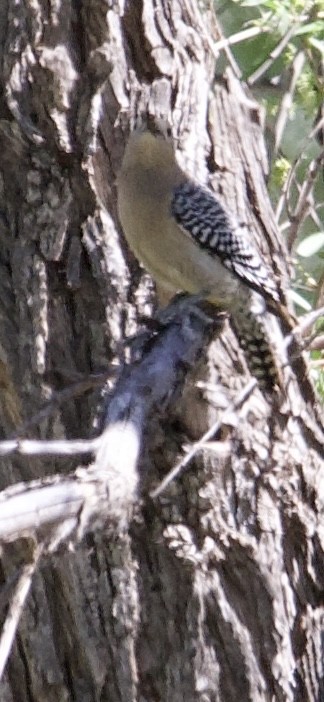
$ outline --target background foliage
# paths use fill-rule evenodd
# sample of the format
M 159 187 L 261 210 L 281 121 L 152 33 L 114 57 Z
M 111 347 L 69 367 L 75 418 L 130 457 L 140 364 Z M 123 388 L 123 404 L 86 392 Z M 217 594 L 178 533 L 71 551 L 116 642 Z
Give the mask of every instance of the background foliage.
M 269 159 L 269 188 L 279 227 L 286 239 L 292 262 L 292 296 L 297 314 L 303 314 L 324 305 L 324 174 L 324 4 L 323 0 L 307 2 L 303 0 L 230 0 L 223 2 L 216 0 L 216 10 L 239 72 L 260 104 L 265 107 L 265 130 Z M 310 357 L 314 378 L 324 400 L 324 317 L 315 324 L 316 339 Z

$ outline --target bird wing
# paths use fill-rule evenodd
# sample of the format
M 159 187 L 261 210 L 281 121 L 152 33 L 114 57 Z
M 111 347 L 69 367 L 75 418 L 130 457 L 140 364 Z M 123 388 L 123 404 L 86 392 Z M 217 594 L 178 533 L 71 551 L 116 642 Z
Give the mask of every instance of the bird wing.
M 196 241 L 198 245 L 213 256 L 218 256 L 224 266 L 249 287 L 255 290 L 265 298 L 269 298 L 273 301 L 278 302 L 279 298 L 271 272 L 260 256 L 250 239 L 246 228 L 233 224 L 225 210 L 211 191 L 191 181 L 187 181 L 175 188 L 171 203 L 171 212 L 180 227 Z

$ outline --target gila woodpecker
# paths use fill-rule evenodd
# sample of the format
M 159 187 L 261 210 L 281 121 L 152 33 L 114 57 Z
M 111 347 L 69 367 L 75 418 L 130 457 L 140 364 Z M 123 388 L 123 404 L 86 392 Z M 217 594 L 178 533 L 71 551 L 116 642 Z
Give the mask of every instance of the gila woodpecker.
M 272 308 L 278 304 L 279 299 L 270 271 L 261 258 L 249 235 L 247 228 L 235 224 L 212 192 L 191 180 L 177 164 L 172 143 L 161 133 L 153 133 L 146 129 L 138 129 L 131 134 L 125 150 L 120 173 L 117 180 L 118 200 L 118 214 L 129 246 L 155 280 L 164 294 L 174 294 L 179 291 L 204 295 L 209 302 L 230 313 L 234 328 L 243 347 L 248 365 L 263 387 L 271 391 L 278 382 L 278 372 L 274 356 L 263 328 L 262 314 L 255 312 L 255 290 Z

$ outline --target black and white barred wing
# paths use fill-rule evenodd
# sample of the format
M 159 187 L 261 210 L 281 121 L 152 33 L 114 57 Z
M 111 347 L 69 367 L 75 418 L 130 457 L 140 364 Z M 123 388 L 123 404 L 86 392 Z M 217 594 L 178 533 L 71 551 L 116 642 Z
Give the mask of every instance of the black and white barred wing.
M 174 190 L 171 206 L 171 212 L 181 228 L 195 240 L 198 245 L 213 256 L 217 256 L 221 261 L 223 265 L 249 287 L 256 291 L 265 298 L 269 298 L 273 301 L 278 302 L 278 294 L 269 269 L 263 262 L 257 250 L 249 238 L 246 228 L 241 227 L 232 223 L 230 218 L 212 192 L 193 182 L 185 182 Z

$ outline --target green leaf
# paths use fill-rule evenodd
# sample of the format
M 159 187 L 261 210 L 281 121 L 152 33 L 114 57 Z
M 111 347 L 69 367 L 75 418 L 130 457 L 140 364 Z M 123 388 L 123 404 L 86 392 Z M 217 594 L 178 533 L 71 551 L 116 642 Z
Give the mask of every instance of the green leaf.
M 302 25 L 298 28 L 296 28 L 296 30 L 295 34 L 299 36 L 303 34 L 319 33 L 320 34 L 323 30 L 323 21 L 316 21 L 318 22 L 314 22 Z M 311 43 L 316 42 L 320 45 L 316 48 L 319 48 L 319 50 L 323 51 L 323 46 L 321 49 L 320 46 L 323 43 L 319 40 L 316 40 L 316 38 L 310 38 Z
M 324 246 L 324 232 L 319 231 L 315 233 L 308 236 L 298 245 L 297 250 L 297 254 L 304 258 L 307 258 L 319 252 Z

